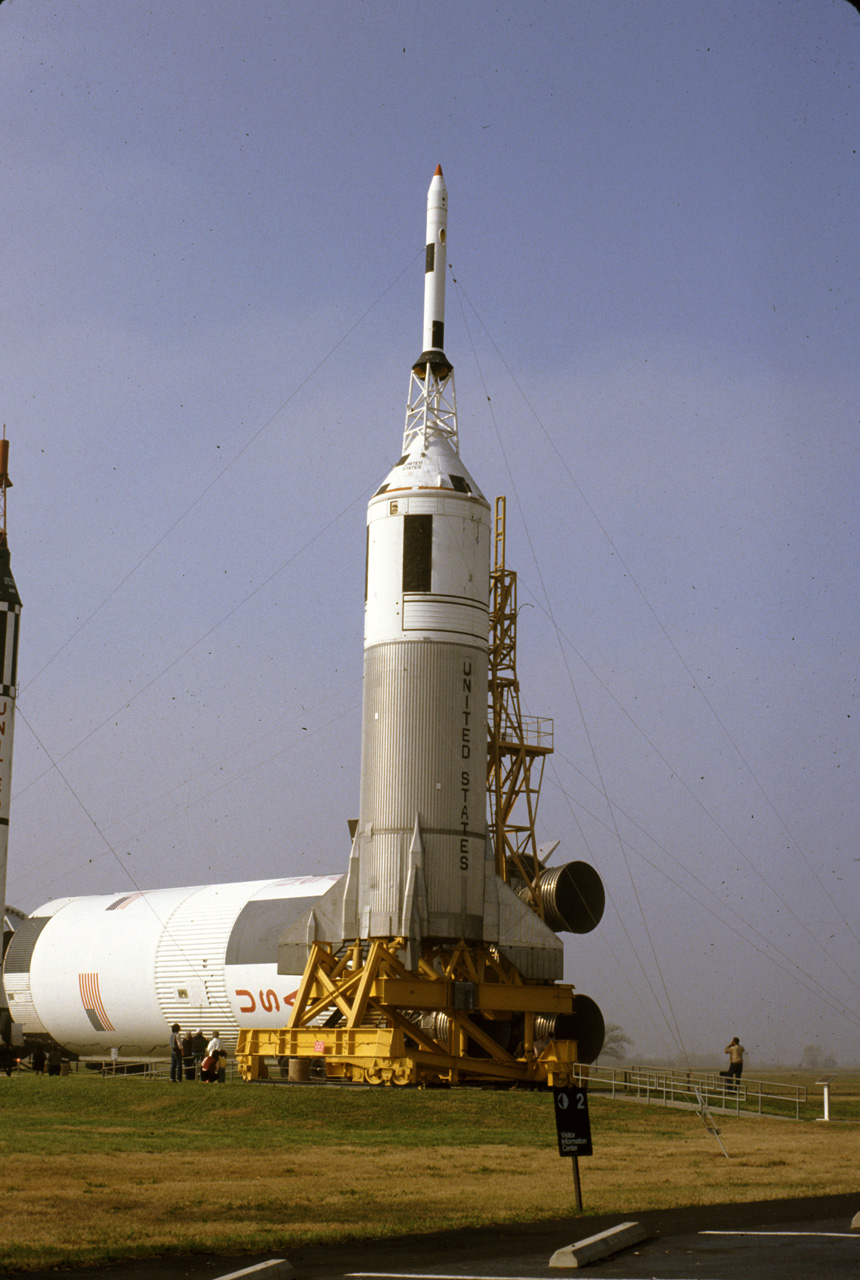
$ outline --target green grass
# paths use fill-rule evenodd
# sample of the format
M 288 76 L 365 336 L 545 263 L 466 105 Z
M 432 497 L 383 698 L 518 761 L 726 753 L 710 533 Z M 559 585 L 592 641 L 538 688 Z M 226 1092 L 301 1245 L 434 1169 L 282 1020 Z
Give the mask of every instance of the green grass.
M 292 1148 L 318 1145 L 321 1125 L 341 1140 L 387 1147 L 414 1146 L 423 1142 L 464 1146 L 491 1143 L 519 1143 L 534 1140 L 536 1124 L 553 1126 L 551 1098 L 546 1093 L 514 1092 L 332 1088 L 231 1085 L 214 1087 L 188 1083 L 176 1089 L 162 1083 L 133 1078 L 110 1080 L 75 1074 L 63 1079 L 14 1078 L 0 1093 L 1 1147 L 23 1154 L 51 1154 L 125 1152 L 195 1152 L 204 1142 L 210 1151 L 284 1142 Z M 488 1098 L 504 1099 L 504 1106 L 488 1105 Z

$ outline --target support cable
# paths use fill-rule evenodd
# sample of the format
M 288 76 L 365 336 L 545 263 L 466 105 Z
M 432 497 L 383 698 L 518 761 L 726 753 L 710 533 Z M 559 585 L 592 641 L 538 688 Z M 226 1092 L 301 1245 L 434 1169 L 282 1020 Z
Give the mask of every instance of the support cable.
M 614 808 L 607 791 L 595 748 L 579 697 L 565 650 L 560 639 L 561 634 L 553 615 L 551 605 L 513 475 L 509 463 L 477 353 L 458 288 L 457 294 L 463 319 L 505 466 L 508 473 L 546 603 L 544 607 L 552 620 L 562 659 L 591 755 L 612 820 L 618 845 L 627 873 L 670 1015 L 668 1018 L 634 946 L 624 920 L 618 915 L 625 933 L 663 1018 L 685 1061 L 689 1061 L 678 1022 L 629 861 L 615 818 Z M 452 275 L 453 284 L 457 284 L 456 277 Z
M 845 916 L 819 876 L 812 862 L 777 809 L 737 742 L 709 699 L 648 599 L 644 591 L 570 469 L 568 464 L 509 365 L 462 285 L 457 286 L 468 302 L 488 339 L 584 504 L 661 632 L 691 681 L 693 689 L 698 693 L 735 752 L 738 758 L 821 890 L 855 942 L 860 943 L 860 937 Z M 846 976 L 850 977 L 770 884 L 757 870 L 748 855 L 741 850 L 720 826 L 716 824 L 735 849 L 777 897 L 797 922 Z M 604 683 L 599 681 L 633 723 L 632 719 Z M 568 638 L 569 643 L 581 660 L 585 660 Z M 692 796 L 692 791 L 684 784 L 681 774 L 675 774 Z M 670 767 L 664 757 L 658 752 L 663 763 Z M 600 680 L 586 661 L 586 667 Z M 711 819 L 717 821 L 701 806 Z M 555 627 L 555 620 L 548 614 Z
M 295 386 L 279 406 L 235 453 L 216 475 L 185 508 L 102 600 L 33 676 L 23 688 L 28 689 L 48 668 L 146 562 L 217 484 L 252 445 L 256 442 L 297 395 L 309 384 L 319 371 L 342 346 L 380 302 L 424 253 L 423 248 L 406 265 L 317 363 Z

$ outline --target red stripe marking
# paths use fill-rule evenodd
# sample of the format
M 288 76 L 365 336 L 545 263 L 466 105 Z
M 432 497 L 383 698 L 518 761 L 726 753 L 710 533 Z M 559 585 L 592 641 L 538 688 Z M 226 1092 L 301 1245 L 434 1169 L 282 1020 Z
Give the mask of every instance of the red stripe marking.
M 79 988 L 84 1008 L 93 1011 L 97 1015 L 105 1030 L 115 1030 L 107 1015 L 100 995 L 99 984 L 99 976 L 97 972 L 79 974 Z

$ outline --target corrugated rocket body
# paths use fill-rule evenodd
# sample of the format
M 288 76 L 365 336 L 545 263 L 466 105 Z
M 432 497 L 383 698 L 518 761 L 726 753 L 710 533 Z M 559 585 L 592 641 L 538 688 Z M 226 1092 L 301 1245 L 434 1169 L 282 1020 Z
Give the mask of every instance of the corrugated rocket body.
M 339 877 L 325 876 L 247 882 L 61 899 L 41 906 L 17 928 L 6 957 L 5 976 L 12 1014 L 28 1040 L 51 1040 L 80 1056 L 107 1056 L 113 1048 L 123 1057 L 167 1056 L 169 1026 L 178 1021 L 184 1030 L 219 1031 L 227 1049 L 234 1046 L 239 1027 L 252 1016 L 257 1026 L 279 1027 L 286 1021 L 301 975 L 277 973 L 278 940 L 282 930 L 328 892 Z
M 358 935 L 365 937 L 401 935 L 477 939 L 483 936 L 484 861 L 486 848 L 487 616 L 489 509 L 483 500 L 440 495 L 432 499 L 419 497 L 420 515 L 414 511 L 414 490 L 390 489 L 369 505 L 368 574 L 360 810 L 357 838 L 360 863 Z M 426 590 L 404 591 L 404 563 L 411 520 L 426 521 Z M 414 921 L 403 912 L 413 882 Z

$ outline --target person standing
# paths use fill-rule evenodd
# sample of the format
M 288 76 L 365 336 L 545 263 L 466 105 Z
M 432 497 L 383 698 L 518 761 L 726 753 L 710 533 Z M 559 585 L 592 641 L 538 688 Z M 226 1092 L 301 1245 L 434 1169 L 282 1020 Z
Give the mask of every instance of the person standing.
M 202 1078 L 211 1083 L 218 1081 L 219 1063 L 222 1053 L 221 1043 L 218 1030 L 215 1030 L 207 1046 L 206 1058 L 203 1063 Z
M 719 1073 L 729 1080 L 739 1081 L 742 1074 L 745 1049 L 740 1043 L 738 1037 L 734 1037 L 730 1043 L 723 1051 L 729 1055 L 729 1066 L 728 1071 Z
M 183 1056 L 180 1024 L 174 1023 L 171 1027 L 169 1042 L 171 1055 L 170 1076 L 170 1082 L 181 1082 L 183 1077 Z
M 194 1060 L 195 1072 L 197 1080 L 202 1079 L 201 1068 L 203 1059 L 206 1056 L 207 1044 L 206 1038 L 201 1029 L 196 1029 L 192 1038 L 192 1051 Z
M 192 1044 L 194 1039 L 190 1030 L 189 1030 L 181 1034 L 181 1045 L 183 1061 L 184 1075 L 184 1079 L 193 1081 L 195 1078 L 195 1067 Z

